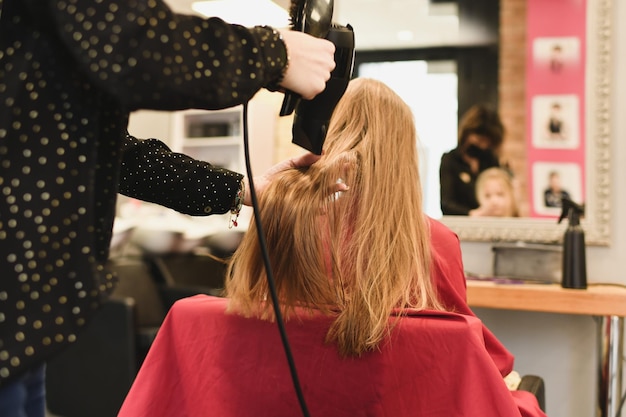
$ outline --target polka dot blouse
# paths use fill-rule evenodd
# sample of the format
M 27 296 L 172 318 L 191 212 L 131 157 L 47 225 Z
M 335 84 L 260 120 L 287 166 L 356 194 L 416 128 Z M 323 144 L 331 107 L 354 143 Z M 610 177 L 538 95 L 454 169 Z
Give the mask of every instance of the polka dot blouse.
M 164 205 L 189 214 L 202 215 L 226 212 L 232 205 L 242 176 L 172 152 L 157 139 L 140 140 L 126 134 L 129 112 L 138 109 L 176 110 L 190 108 L 213 109 L 234 106 L 250 99 L 259 89 L 278 80 L 285 65 L 286 50 L 276 31 L 267 27 L 245 28 L 214 19 L 175 15 L 159 0 L 0 0 L 0 385 L 42 361 L 69 342 L 73 343 L 97 306 L 113 290 L 115 277 L 105 269 L 117 192 Z

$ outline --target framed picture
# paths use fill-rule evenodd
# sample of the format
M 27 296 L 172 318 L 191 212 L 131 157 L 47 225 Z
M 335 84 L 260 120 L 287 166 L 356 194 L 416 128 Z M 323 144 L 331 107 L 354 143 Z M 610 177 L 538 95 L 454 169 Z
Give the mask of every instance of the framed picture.
M 581 53 L 580 40 L 576 37 L 539 37 L 534 39 L 532 47 L 533 59 L 533 63 L 537 69 L 543 69 L 553 74 L 560 74 L 574 68 L 577 68 L 581 63 Z
M 561 198 L 566 197 L 579 204 L 584 204 L 584 200 L 582 186 L 582 174 L 580 166 L 576 163 L 556 162 L 535 162 L 532 166 L 533 208 L 536 214 L 544 216 L 559 216 L 561 213 Z
M 580 137 L 579 100 L 577 96 L 572 94 L 566 95 L 538 95 L 533 97 L 531 110 L 532 114 L 532 143 L 533 147 L 543 149 L 577 149 L 580 144 Z

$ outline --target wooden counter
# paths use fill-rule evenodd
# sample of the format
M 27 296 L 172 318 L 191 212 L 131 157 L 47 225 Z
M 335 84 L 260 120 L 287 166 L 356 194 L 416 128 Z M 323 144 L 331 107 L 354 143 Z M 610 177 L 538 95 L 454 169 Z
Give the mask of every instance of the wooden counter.
M 596 417 L 611 417 L 616 416 L 620 407 L 618 403 L 623 394 L 622 390 L 624 331 L 624 325 L 626 314 L 626 287 L 621 285 L 599 284 L 589 285 L 586 290 L 564 289 L 558 284 L 500 283 L 467 279 L 467 292 L 468 304 L 473 307 L 582 315 L 599 316 L 597 338 L 599 346 L 596 359 L 599 366 L 596 399 Z
M 601 285 L 597 284 L 589 285 L 586 290 L 565 289 L 557 284 L 506 284 L 475 280 L 467 280 L 467 290 L 468 304 L 473 307 L 558 313 L 603 316 L 615 316 L 626 317 L 626 287 L 618 285 Z

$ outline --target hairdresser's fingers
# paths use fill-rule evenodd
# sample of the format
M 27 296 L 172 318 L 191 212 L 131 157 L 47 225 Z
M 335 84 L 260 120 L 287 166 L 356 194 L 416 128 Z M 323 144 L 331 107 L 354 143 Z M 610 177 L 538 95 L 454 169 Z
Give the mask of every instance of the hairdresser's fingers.
M 327 195 L 333 200 L 335 200 L 341 197 L 341 195 L 349 190 L 349 186 L 346 184 L 342 182 L 338 182 L 331 185 L 326 188 L 326 195 Z
M 260 196 L 267 187 L 275 174 L 286 169 L 309 166 L 320 158 L 318 156 L 310 152 L 299 157 L 288 159 L 280 162 L 271 167 L 261 176 L 255 176 L 253 180 L 256 194 Z M 249 206 L 253 205 L 250 193 L 246 192 L 244 196 L 243 204 Z M 246 190 L 249 190 L 249 182 L 248 178 L 244 178 Z
M 342 182 L 339 182 L 335 184 L 334 188 L 334 192 L 342 192 L 347 191 L 349 190 L 349 186 L 346 184 Z
M 281 87 L 299 94 L 305 99 L 311 99 L 324 90 L 331 73 L 335 66 L 334 56 L 335 48 L 334 44 L 328 40 L 317 38 L 301 32 L 284 29 L 280 31 L 286 46 L 289 62 L 281 83 Z
M 256 194 L 260 196 L 272 180 L 272 177 L 277 173 L 287 169 L 307 167 L 318 161 L 322 157 L 312 153 L 305 153 L 300 156 L 284 160 L 276 164 L 270 168 L 261 176 L 255 176 L 253 180 Z M 243 204 L 248 206 L 252 205 L 251 197 L 249 192 L 246 192 L 244 196 Z M 247 177 L 243 179 L 246 191 L 250 189 L 249 181 Z M 344 189 L 345 184 L 338 184 L 335 192 L 340 191 L 344 191 L 348 188 Z
M 318 161 L 322 156 L 311 153 L 305 153 L 300 156 L 288 160 L 290 167 L 296 168 L 307 167 Z
M 299 156 L 282 161 L 273 166 L 266 171 L 262 176 L 269 178 L 275 174 L 286 169 L 307 167 L 319 160 L 321 156 L 311 153 L 307 152 Z
M 483 212 L 480 207 L 475 209 L 469 210 L 468 215 L 468 216 L 473 217 L 479 217 L 483 216 Z
M 491 212 L 488 208 L 484 206 L 481 206 L 477 208 L 469 211 L 468 215 L 471 217 L 488 217 L 492 216 Z
M 332 203 L 337 201 L 349 190 L 349 186 L 341 181 L 335 183 L 330 185 L 326 189 L 326 196 L 328 196 L 328 202 Z M 323 215 L 327 214 L 327 208 L 330 207 L 326 204 L 322 204 L 321 210 L 320 211 L 320 215 Z

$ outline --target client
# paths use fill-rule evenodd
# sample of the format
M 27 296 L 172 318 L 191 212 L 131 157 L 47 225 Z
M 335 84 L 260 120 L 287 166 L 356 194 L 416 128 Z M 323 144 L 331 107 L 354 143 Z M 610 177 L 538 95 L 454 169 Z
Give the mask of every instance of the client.
M 455 234 L 423 213 L 413 116 L 408 106 L 386 84 L 370 79 L 353 79 L 332 117 L 321 159 L 307 168 L 290 168 L 276 173 L 259 199 L 260 214 L 278 295 L 305 400 L 313 416 L 523 416 L 544 416 L 533 394 L 509 390 L 503 379 L 513 369 L 513 357 L 474 315 L 466 303 L 465 282 L 459 242 Z M 178 301 L 171 309 L 122 407 L 120 416 L 297 416 L 301 414 L 277 329 L 257 233 L 253 222 L 230 262 L 225 299 L 201 295 Z M 338 181 L 347 183 L 348 190 L 334 193 Z
M 514 217 L 519 217 L 519 213 L 516 196 L 516 191 L 512 176 L 509 172 L 502 168 L 498 167 L 493 167 L 487 169 L 480 174 L 476 181 L 476 196 L 479 203 L 479 207 L 471 212 L 470 216 Z

